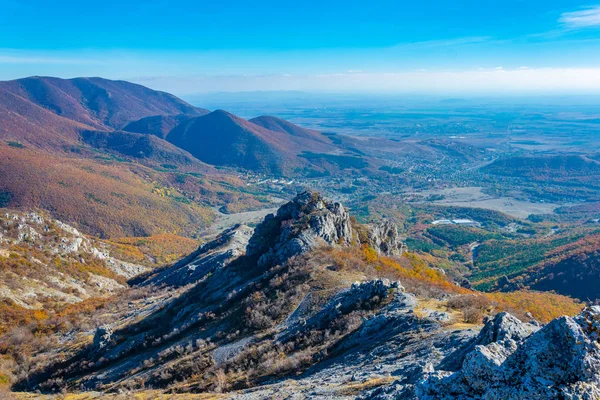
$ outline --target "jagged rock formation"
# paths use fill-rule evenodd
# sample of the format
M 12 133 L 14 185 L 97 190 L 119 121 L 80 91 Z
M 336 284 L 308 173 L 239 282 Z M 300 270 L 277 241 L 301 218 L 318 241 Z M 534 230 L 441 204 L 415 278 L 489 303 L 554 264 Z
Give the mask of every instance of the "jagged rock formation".
M 318 192 L 304 192 L 295 197 L 292 201 L 282 206 L 275 215 L 268 215 L 262 224 L 257 227 L 255 233 L 249 242 L 247 251 L 249 256 L 260 255 L 258 265 L 277 264 L 282 264 L 292 257 L 309 251 L 320 245 L 349 245 L 352 240 L 352 229 L 348 213 L 340 203 L 332 203 L 325 200 Z
M 442 371 L 430 373 L 424 382 L 418 386 L 417 396 L 422 399 L 551 399 L 555 398 L 576 399 L 600 399 L 600 348 L 599 343 L 600 307 L 595 306 L 585 310 L 576 317 L 562 317 L 554 320 L 536 332 L 531 334 L 537 327 L 525 324 L 506 314 L 500 314 L 487 324 L 473 344 L 475 345 L 465 357 L 460 369 L 454 373 Z
M 381 254 L 392 256 L 397 256 L 401 254 L 402 250 L 403 242 L 398 232 L 397 225 L 387 219 L 376 224 L 370 225 L 368 232 L 368 240 L 370 246 Z
M 590 308 L 576 318 L 562 317 L 541 328 L 538 323 L 524 323 L 504 312 L 487 320 L 485 326 L 464 323 L 461 314 L 444 307 L 448 292 L 437 298 L 427 298 L 424 304 L 398 282 L 378 278 L 378 272 L 368 274 L 364 264 L 352 270 L 337 269 L 323 257 L 342 254 L 318 246 L 359 246 L 365 242 L 357 235 L 343 206 L 323 199 L 319 194 L 304 192 L 272 214 L 254 230 L 241 226 L 230 229 L 179 263 L 137 283 L 157 293 L 166 293 L 164 302 L 152 305 L 143 312 L 132 311 L 134 322 L 122 324 L 122 319 L 96 330 L 92 343 L 70 358 L 29 376 L 16 388 L 47 391 L 68 390 L 95 390 L 101 392 L 165 387 L 171 392 L 196 392 L 227 391 L 223 398 L 262 399 L 268 398 L 383 399 L 462 399 L 597 398 L 600 372 L 600 307 Z M 393 254 L 398 234 L 391 224 L 382 224 L 369 238 L 382 253 Z M 355 257 L 363 251 L 352 247 L 346 256 Z M 366 232 L 365 226 L 354 226 L 360 234 Z
M 296 260 L 319 246 L 351 246 L 354 240 L 349 216 L 341 204 L 328 202 L 316 193 L 305 192 L 280 208 L 276 215 L 270 215 L 257 227 L 249 240 L 250 229 L 242 226 L 226 231 L 213 241 L 202 246 L 186 259 L 149 277 L 138 286 L 154 286 L 158 290 L 170 290 L 180 294 L 169 297 L 169 301 L 148 313 L 139 313 L 143 318 L 136 323 L 124 327 L 104 326 L 97 330 L 92 344 L 78 355 L 30 379 L 26 384 L 45 390 L 55 389 L 59 381 L 70 387 L 91 389 L 108 387 L 115 382 L 128 382 L 131 386 L 141 379 L 149 386 L 160 386 L 201 373 L 211 376 L 220 368 L 238 368 L 237 364 L 251 366 L 259 362 L 258 371 L 280 368 L 287 370 L 288 366 L 262 366 L 261 356 L 270 361 L 272 355 L 257 356 L 255 352 L 276 351 L 304 365 L 322 360 L 343 339 L 360 327 L 364 317 L 365 325 L 362 335 L 368 335 L 380 319 L 371 321 L 371 315 L 383 306 L 401 299 L 395 308 L 413 305 L 408 295 L 396 296 L 403 291 L 399 283 L 378 280 L 321 290 L 323 283 L 343 281 L 342 273 L 327 269 L 327 265 L 306 265 Z M 213 379 L 197 382 L 194 390 L 207 390 L 203 385 L 212 385 Z M 310 306 L 301 306 L 308 297 L 320 298 Z M 130 378 L 130 370 L 137 370 L 135 381 Z M 248 241 L 245 253 L 242 246 Z
M 71 226 L 36 213 L 7 212 L 0 216 L 0 263 L 6 266 L 0 270 L 0 298 L 5 298 L 24 308 L 41 308 L 45 302 L 63 302 L 74 303 L 90 297 L 108 294 L 125 287 L 125 280 L 146 271 L 147 267 L 122 261 L 111 256 L 104 243 L 92 239 Z
M 367 399 L 414 399 L 415 387 L 425 374 L 445 358 L 451 356 L 456 350 L 468 345 L 478 333 L 475 329 L 447 330 L 443 328 L 444 324 L 432 317 L 416 317 L 415 310 L 418 306 L 418 299 L 406 292 L 398 282 L 388 284 L 376 282 L 366 284 L 370 287 L 389 287 L 391 293 L 387 295 L 382 307 L 364 317 L 357 329 L 338 343 L 330 359 L 311 368 L 297 378 L 271 382 L 263 386 L 235 393 L 230 398 L 238 398 L 255 400 L 269 398 L 282 398 L 297 399 L 308 398 L 331 399 L 352 399 L 357 397 Z M 370 383 L 380 387 L 369 391 Z
M 182 286 L 195 283 L 214 271 L 215 269 L 223 267 L 236 258 L 243 254 L 253 231 L 252 229 L 244 225 L 237 225 L 221 233 L 216 239 L 201 246 L 192 254 L 171 266 L 160 271 L 150 278 L 140 283 L 143 285 L 155 285 Z

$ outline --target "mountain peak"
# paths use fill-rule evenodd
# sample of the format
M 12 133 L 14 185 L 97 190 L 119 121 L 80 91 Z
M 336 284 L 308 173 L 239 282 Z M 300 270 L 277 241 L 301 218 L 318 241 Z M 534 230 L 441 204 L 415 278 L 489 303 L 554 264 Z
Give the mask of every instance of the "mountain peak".
M 143 117 L 161 114 L 198 114 L 198 109 L 171 94 L 150 89 L 141 85 L 123 81 L 117 81 L 100 78 L 83 77 L 68 79 L 35 76 L 16 80 L 0 82 L 0 92 L 7 91 L 29 101 L 58 115 L 87 125 L 96 128 L 121 128 L 128 123 Z
M 259 265 L 282 263 L 286 262 L 291 257 L 311 251 L 320 245 L 349 245 L 353 240 L 353 232 L 348 213 L 341 204 L 327 201 L 319 193 L 307 191 L 298 195 L 291 201 L 280 207 L 276 215 L 270 214 L 265 219 L 256 229 L 248 245 L 247 254 L 251 256 L 258 256 Z

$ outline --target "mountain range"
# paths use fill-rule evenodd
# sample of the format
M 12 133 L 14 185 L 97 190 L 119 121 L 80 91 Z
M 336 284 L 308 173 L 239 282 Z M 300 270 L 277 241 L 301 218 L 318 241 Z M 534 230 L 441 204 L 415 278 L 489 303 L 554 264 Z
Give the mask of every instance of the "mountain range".
M 167 231 L 191 236 L 210 221 L 213 206 L 226 206 L 240 210 L 251 209 L 259 204 L 234 174 L 213 167 L 240 168 L 249 172 L 291 176 L 340 170 L 340 166 L 318 157 L 308 158 L 302 154 L 324 155 L 343 154 L 345 150 L 333 144 L 329 137 L 313 130 L 305 129 L 275 117 L 261 117 L 248 121 L 221 110 L 211 112 L 191 105 L 172 95 L 127 82 L 95 78 L 62 79 L 47 77 L 32 77 L 0 83 L 0 155 L 5 160 L 0 167 L 4 177 L 0 182 L 0 206 L 26 210 L 37 208 L 49 211 L 56 217 L 98 236 L 148 235 Z M 140 218 L 149 209 L 155 210 L 149 218 Z

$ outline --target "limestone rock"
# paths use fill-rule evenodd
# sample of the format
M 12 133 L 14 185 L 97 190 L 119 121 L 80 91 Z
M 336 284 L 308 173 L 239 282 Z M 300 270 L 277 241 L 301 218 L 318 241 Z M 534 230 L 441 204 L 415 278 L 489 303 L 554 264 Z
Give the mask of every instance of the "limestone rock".
M 577 399 L 595 399 L 600 397 L 600 351 L 598 329 L 600 318 L 600 307 L 589 307 L 576 317 L 559 317 L 531 335 L 527 335 L 530 324 L 524 324 L 505 313 L 489 321 L 476 339 L 477 344 L 471 352 L 466 355 L 461 369 L 451 374 L 440 372 L 431 375 L 421 383 L 417 389 L 417 397 L 421 399 L 472 399 L 476 398 L 493 399 L 547 399 L 554 398 Z
M 270 214 L 264 220 L 256 229 L 247 247 L 247 254 L 258 258 L 258 265 L 282 264 L 292 257 L 309 251 L 324 243 L 330 245 L 349 245 L 352 240 L 352 229 L 348 213 L 340 203 L 327 202 L 319 193 L 311 192 L 303 192 L 279 209 L 276 215 Z
M 383 220 L 385 221 L 370 225 L 367 233 L 370 247 L 376 250 L 378 253 L 389 256 L 397 256 L 401 254 L 403 243 L 399 235 L 396 224 L 388 220 Z
M 109 325 L 105 325 L 98 328 L 95 332 L 91 349 L 91 353 L 97 353 L 105 348 L 109 345 L 113 334 L 113 330 Z
M 213 240 L 199 247 L 194 253 L 161 272 L 157 275 L 151 277 L 142 283 L 142 285 L 164 285 L 177 287 L 182 286 L 200 281 L 216 269 L 224 267 L 230 262 L 244 253 L 247 244 L 254 230 L 246 225 L 238 225 L 224 231 Z
M 369 307 L 369 303 L 373 302 L 377 303 L 386 298 L 393 292 L 404 291 L 399 282 L 391 282 L 386 279 L 380 279 L 364 282 L 354 282 L 349 289 L 340 293 L 332 298 L 320 311 L 305 322 L 303 321 L 298 323 L 294 326 L 283 336 L 282 341 L 299 331 L 305 332 L 313 327 L 323 327 L 328 325 L 339 316 L 349 313 L 362 307 Z M 379 323 L 385 322 L 385 318 L 367 323 L 366 329 L 370 330 Z

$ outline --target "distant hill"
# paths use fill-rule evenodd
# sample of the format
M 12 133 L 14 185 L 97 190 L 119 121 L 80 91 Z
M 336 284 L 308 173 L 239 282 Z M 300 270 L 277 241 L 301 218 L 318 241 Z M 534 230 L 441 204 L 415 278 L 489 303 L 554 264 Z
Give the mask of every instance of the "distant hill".
M 269 130 L 281 133 L 286 133 L 293 136 L 330 144 L 331 140 L 326 136 L 317 131 L 300 127 L 288 121 L 272 116 L 261 116 L 249 120 L 249 122 Z
M 201 115 L 177 114 L 179 115 L 157 115 L 143 118 L 139 120 L 130 123 L 123 128 L 124 131 L 154 135 L 159 137 L 165 139 L 171 130 L 175 128 L 179 124 L 195 116 Z M 207 110 L 203 115 L 208 114 Z
M 542 179 L 544 180 L 549 179 L 553 180 L 576 176 L 600 175 L 600 162 L 584 156 L 576 155 L 555 155 L 547 156 L 512 157 L 498 160 L 482 169 L 485 172 L 496 175 L 512 176 L 532 178 L 537 180 Z
M 82 140 L 86 143 L 97 149 L 101 149 L 129 157 L 144 164 L 157 167 L 161 166 L 172 169 L 176 168 L 180 171 L 191 171 L 207 173 L 214 172 L 214 168 L 203 163 L 194 157 L 186 151 L 181 149 L 166 141 L 152 135 L 120 131 L 85 131 L 81 133 Z
M 515 185 L 519 185 L 522 192 L 534 199 L 559 203 L 574 202 L 600 202 L 600 162 L 587 156 L 573 154 L 575 155 L 543 155 L 510 157 L 498 160 L 484 167 L 479 171 L 500 177 L 504 180 L 513 180 Z
M 76 143 L 79 137 L 79 132 L 84 129 L 93 129 L 93 127 L 58 115 L 52 111 L 40 106 L 17 94 L 5 89 L 0 81 L 0 138 L 10 141 L 26 142 L 35 146 L 45 148 L 49 150 L 58 150 L 62 145 Z
M 238 210 L 256 207 L 260 203 L 250 194 L 244 193 L 240 179 L 217 171 L 188 152 L 162 139 L 162 132 L 189 118 L 205 115 L 208 111 L 194 107 L 172 95 L 127 82 L 93 78 L 64 79 L 40 77 L 0 82 L 0 203 L 0 207 L 9 207 L 20 210 L 42 209 L 88 233 L 103 237 L 142 236 L 166 232 L 194 236 L 211 221 L 213 214 L 209 207 L 228 205 Z M 119 130 L 137 121 L 140 133 Z M 155 131 L 151 127 L 163 127 Z
M 127 157 L 153 167 L 165 164 L 181 167 L 195 164 L 194 158 L 208 164 L 241 168 L 256 172 L 292 176 L 317 176 L 348 168 L 361 169 L 369 165 L 363 157 L 334 143 L 331 138 L 314 130 L 302 128 L 280 118 L 263 116 L 248 121 L 222 110 L 213 112 L 195 107 L 172 95 L 127 82 L 95 78 L 62 79 L 49 77 L 31 77 L 17 80 L 0 82 L 0 138 L 6 142 L 41 148 L 54 154 L 78 152 L 83 158 L 93 154 L 86 146 Z M 154 135 L 157 140 L 136 135 Z M 172 146 L 161 140 L 166 139 Z
M 369 165 L 366 159 L 337 145 L 327 136 L 313 130 L 302 128 L 280 118 L 264 116 L 248 121 L 222 110 L 211 112 L 195 107 L 172 95 L 127 82 L 95 78 L 64 79 L 45 77 L 31 77 L 17 80 L 0 82 L 0 172 L 0 206 L 25 211 L 41 209 L 89 234 L 102 237 L 143 236 L 165 233 L 194 236 L 203 230 L 214 216 L 210 207 L 223 207 L 242 211 L 264 206 L 254 195 L 245 191 L 242 182 L 236 177 L 217 170 L 213 166 L 225 166 L 282 176 L 324 176 L 347 168 L 362 169 Z
M 188 151 L 200 160 L 213 165 L 237 167 L 259 172 L 290 175 L 312 168 L 322 171 L 338 167 L 340 163 L 328 162 L 326 153 L 339 150 L 333 144 L 331 139 L 317 131 L 300 127 L 277 117 L 263 116 L 246 120 L 222 110 L 202 115 L 159 115 L 143 118 L 126 125 L 122 130 L 152 135 L 165 139 L 177 146 Z M 306 157 L 307 153 L 311 154 L 316 153 L 318 157 Z M 357 165 L 357 163 L 346 163 L 345 166 Z M 358 164 L 363 165 L 364 161 L 360 160 Z
M 310 165 L 309 161 L 297 156 L 305 151 L 324 152 L 335 150 L 334 146 L 328 143 L 328 139 L 323 135 L 297 127 L 290 123 L 266 124 L 278 130 L 271 130 L 241 118 L 222 110 L 218 110 L 206 115 L 193 118 L 186 121 L 174 128 L 167 136 L 167 140 L 179 147 L 186 150 L 199 159 L 207 163 L 215 165 L 240 167 L 250 170 L 275 174 L 292 174 Z M 259 122 L 278 122 L 275 118 L 268 120 L 262 118 Z
M 206 110 L 199 109 L 168 93 L 153 90 L 143 86 L 124 81 L 114 81 L 101 78 L 84 78 L 64 79 L 48 77 L 29 77 L 11 81 L 0 82 L 0 91 L 9 92 L 36 105 L 46 109 L 62 117 L 94 127 L 101 128 L 105 127 L 116 128 L 121 128 L 130 122 L 147 116 L 173 114 L 206 114 Z

